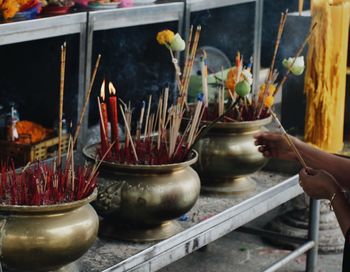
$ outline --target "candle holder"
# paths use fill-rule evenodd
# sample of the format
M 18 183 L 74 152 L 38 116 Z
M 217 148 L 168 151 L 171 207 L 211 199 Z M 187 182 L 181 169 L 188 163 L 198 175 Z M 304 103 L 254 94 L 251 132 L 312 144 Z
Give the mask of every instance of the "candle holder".
M 253 121 L 231 122 L 219 122 L 215 124 L 213 128 L 209 131 L 207 135 L 198 142 L 195 147 L 198 153 L 198 161 L 194 167 L 197 171 L 201 179 L 202 185 L 202 191 L 206 193 L 223 194 L 240 194 L 255 190 L 255 182 L 246 176 L 259 170 L 267 163 L 267 159 L 258 151 L 258 147 L 254 143 L 253 135 L 258 132 L 264 129 L 263 126 L 271 123 L 271 117 Z
M 95 211 L 89 203 L 95 199 L 97 195 L 97 189 L 91 195 L 84 199 L 77 201 L 62 204 L 35 206 L 5 205 L 0 205 L 1 237 L 1 264 L 10 271 L 29 271 L 33 272 L 50 271 L 73 271 L 72 266 L 77 272 L 73 262 L 82 256 L 90 247 L 96 239 L 99 224 L 98 217 Z
M 98 180 L 99 192 L 95 207 L 99 214 L 103 216 L 103 220 L 101 224 L 100 232 L 102 236 L 110 237 L 125 240 L 140 242 L 146 242 L 160 240 L 167 238 L 182 230 L 179 224 L 172 220 L 188 212 L 194 205 L 200 193 L 200 181 L 198 175 L 190 166 L 196 162 L 198 157 L 197 152 L 193 151 L 186 161 L 179 163 L 159 165 L 124 165 L 106 161 L 102 162 Z M 94 160 L 99 148 L 99 144 L 95 144 L 84 147 L 83 153 L 89 160 Z

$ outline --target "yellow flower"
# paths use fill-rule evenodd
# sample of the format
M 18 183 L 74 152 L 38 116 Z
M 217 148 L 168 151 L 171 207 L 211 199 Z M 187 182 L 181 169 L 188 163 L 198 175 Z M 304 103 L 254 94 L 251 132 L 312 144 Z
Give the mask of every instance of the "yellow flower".
M 276 90 L 276 86 L 272 84 L 269 85 L 269 90 L 267 95 L 269 96 L 273 96 L 273 94 L 274 94 Z M 264 95 L 265 89 L 265 83 L 260 86 L 259 96 L 259 100 L 263 100 L 262 99 Z
M 265 107 L 270 108 L 274 103 L 274 97 L 271 95 L 270 95 L 266 97 L 264 103 Z
M 5 0 L 2 5 L 1 7 L 3 16 L 5 20 L 9 19 L 15 16 L 15 15 L 19 10 L 19 5 L 16 0 Z
M 170 30 L 164 30 L 160 32 L 159 31 L 156 38 L 159 44 L 163 45 L 168 44 L 169 44 L 173 41 L 175 34 Z

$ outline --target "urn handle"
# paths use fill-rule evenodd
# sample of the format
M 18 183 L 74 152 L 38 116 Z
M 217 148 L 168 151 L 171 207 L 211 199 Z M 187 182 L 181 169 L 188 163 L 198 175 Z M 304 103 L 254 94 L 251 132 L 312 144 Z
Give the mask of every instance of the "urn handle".
M 3 271 L 1 262 L 2 260 L 2 243 L 4 232 L 5 227 L 7 222 L 7 218 L 6 217 L 2 217 L 2 219 L 0 216 L 0 272 L 2 272 Z
M 126 182 L 124 181 L 113 181 L 111 184 L 101 190 L 99 187 L 99 192 L 96 201 L 95 206 L 98 212 L 103 215 L 107 215 L 115 212 L 119 210 L 121 203 L 121 197 L 122 189 Z

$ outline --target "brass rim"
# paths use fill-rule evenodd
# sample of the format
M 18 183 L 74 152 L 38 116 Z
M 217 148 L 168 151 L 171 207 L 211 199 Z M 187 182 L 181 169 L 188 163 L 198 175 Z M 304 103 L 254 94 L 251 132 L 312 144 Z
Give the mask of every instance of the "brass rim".
M 70 210 L 78 208 L 85 205 L 86 204 L 91 202 L 96 199 L 97 195 L 97 189 L 95 189 L 89 196 L 83 199 L 76 201 L 70 202 L 51 205 L 29 206 L 31 205 L 1 205 L 0 203 L 0 212 L 10 212 L 8 211 L 15 212 L 27 212 L 38 213 L 54 211 L 54 212 Z
M 218 122 L 212 127 L 215 128 L 241 128 L 256 127 L 260 127 L 270 123 L 272 119 L 272 116 L 269 116 L 269 117 L 262 119 L 250 121 L 246 121 L 228 122 Z M 206 121 L 202 121 L 202 123 L 206 125 L 210 124 L 210 122 Z
M 101 165 L 110 168 L 127 171 L 136 171 L 134 170 L 153 172 L 165 172 L 177 170 L 193 165 L 197 161 L 198 157 L 198 152 L 192 149 L 189 160 L 179 163 L 170 164 L 154 165 L 126 165 L 113 162 L 105 161 L 102 162 Z M 90 160 L 95 161 L 93 154 L 96 154 L 96 149 L 100 146 L 99 142 L 83 147 L 83 153 L 86 158 Z

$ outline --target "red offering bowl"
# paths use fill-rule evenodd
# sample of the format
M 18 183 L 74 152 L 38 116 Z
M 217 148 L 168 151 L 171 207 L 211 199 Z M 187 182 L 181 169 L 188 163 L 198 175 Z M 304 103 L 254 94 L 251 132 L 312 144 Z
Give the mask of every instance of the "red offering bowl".
M 69 12 L 70 7 L 67 6 L 65 7 L 56 6 L 52 5 L 47 5 L 49 6 L 44 7 L 42 13 L 45 15 L 60 15 L 65 14 Z

